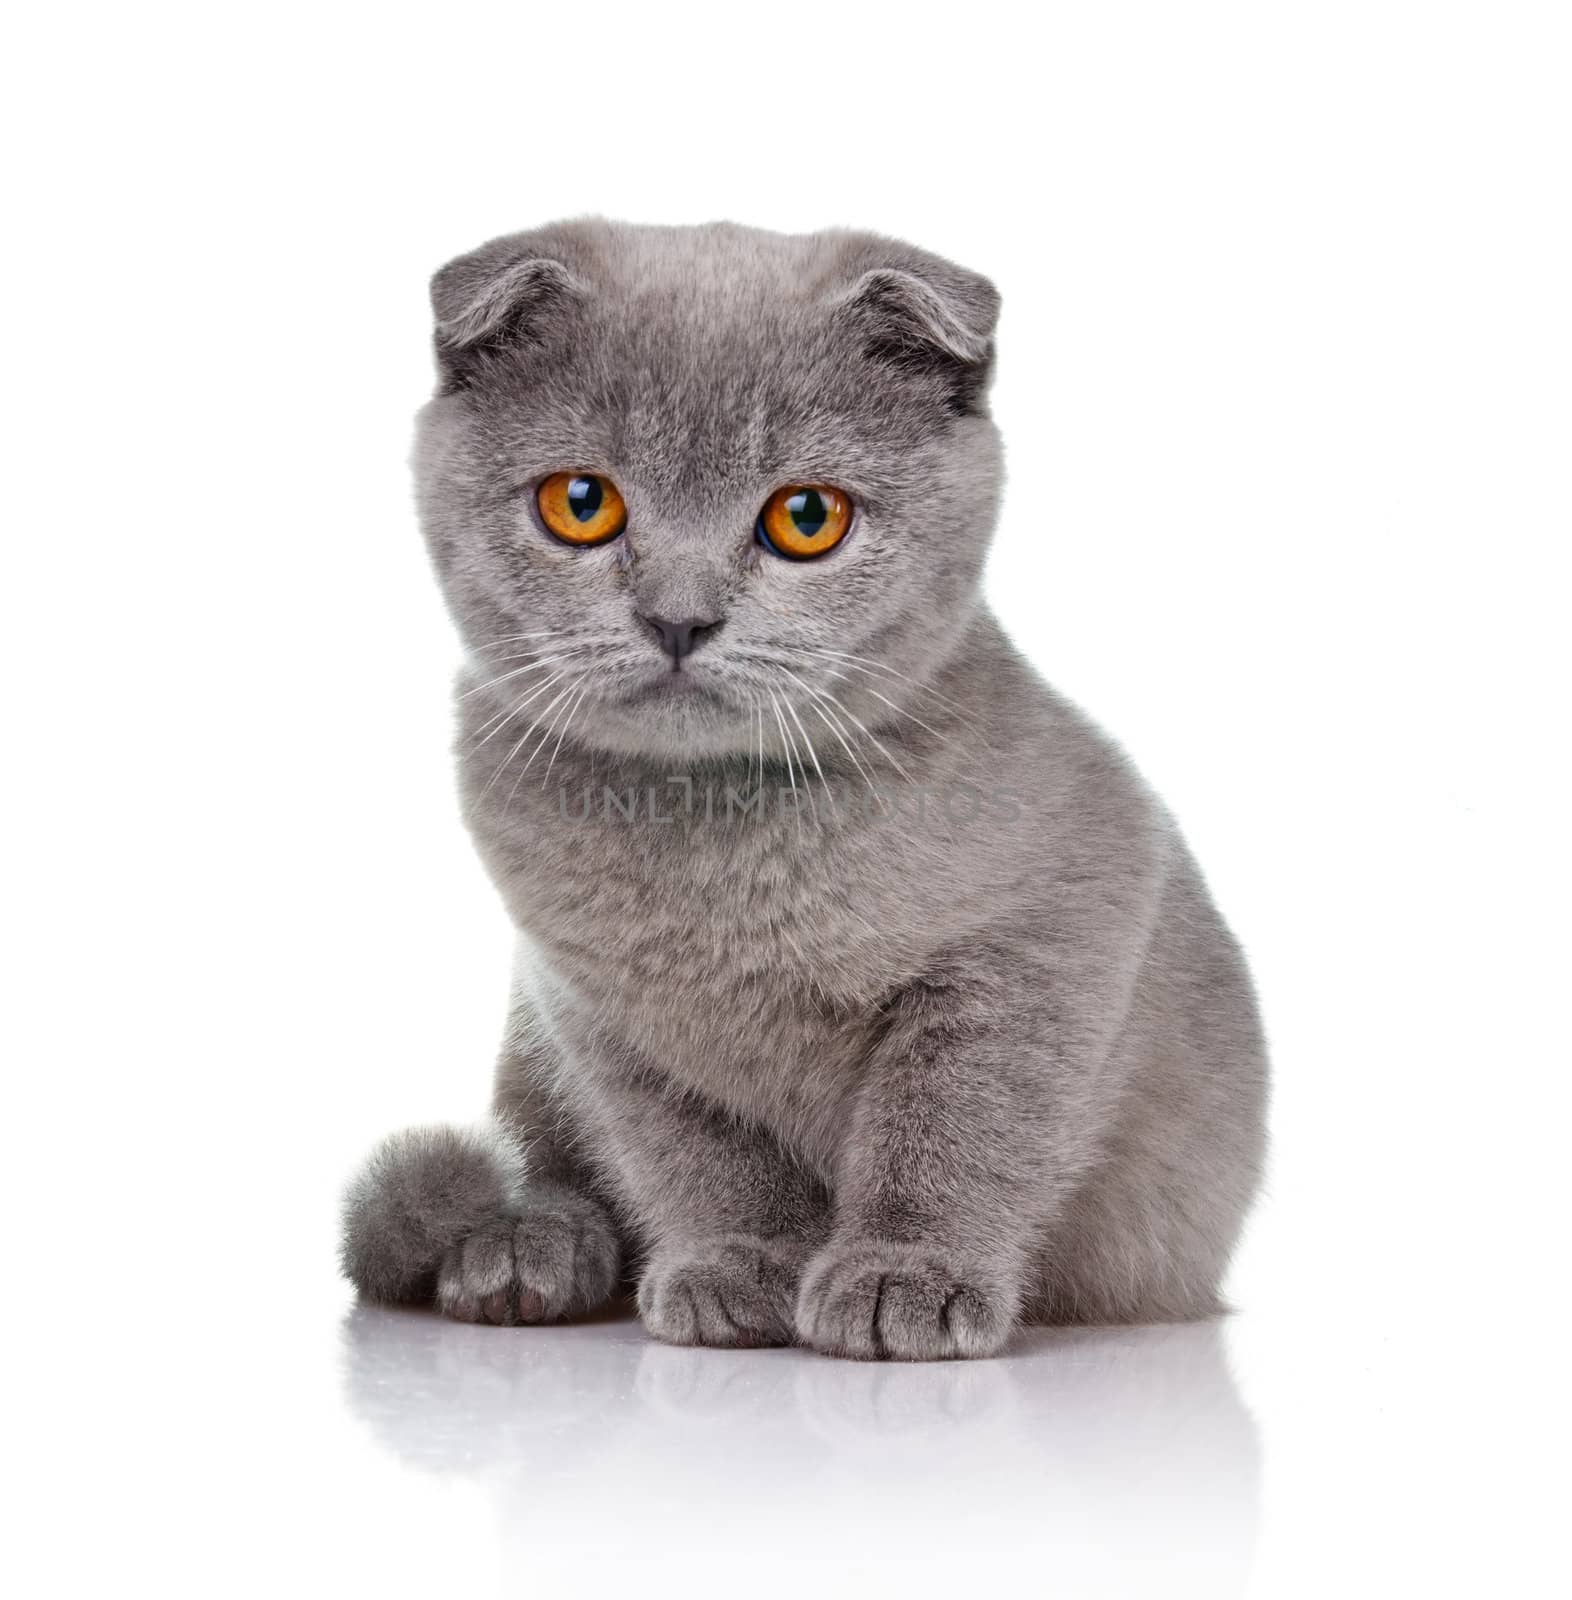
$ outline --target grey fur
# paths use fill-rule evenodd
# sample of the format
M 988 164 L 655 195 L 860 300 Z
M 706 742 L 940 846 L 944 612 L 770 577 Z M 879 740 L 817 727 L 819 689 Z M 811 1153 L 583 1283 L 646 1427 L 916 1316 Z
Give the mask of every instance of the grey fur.
M 371 1296 L 432 1299 L 456 1316 L 499 1322 L 570 1313 L 612 1293 L 620 1247 L 635 1265 L 641 1314 L 657 1338 L 716 1345 L 800 1341 L 834 1355 L 920 1359 L 996 1352 L 1019 1322 L 1183 1319 L 1210 1313 L 1261 1164 L 1267 1067 L 1244 963 L 1171 821 L 1114 745 L 1035 676 L 981 604 L 980 577 L 1002 482 L 1001 446 L 985 405 L 999 298 L 985 279 L 898 241 L 845 230 L 793 237 L 737 227 L 646 228 L 587 219 L 493 241 L 435 276 L 439 391 L 420 416 L 416 472 L 428 547 L 469 655 L 459 681 L 461 783 L 469 827 L 520 932 L 516 985 L 494 1110 L 525 1160 L 519 1181 L 454 1138 L 445 1180 L 430 1133 L 385 1148 L 348 1197 L 345 1270 Z M 761 550 L 753 524 L 773 488 L 795 481 L 834 482 L 859 506 L 851 533 L 830 555 L 799 564 Z M 551 471 L 603 471 L 627 498 L 627 533 L 590 550 L 556 543 L 537 522 L 532 486 Z M 738 819 L 671 802 L 762 779 L 804 798 Z M 639 614 L 720 622 L 675 673 Z M 873 783 L 898 797 L 900 817 L 851 802 Z M 954 815 L 959 787 L 992 797 L 985 820 Z M 580 821 L 581 801 L 618 795 Z

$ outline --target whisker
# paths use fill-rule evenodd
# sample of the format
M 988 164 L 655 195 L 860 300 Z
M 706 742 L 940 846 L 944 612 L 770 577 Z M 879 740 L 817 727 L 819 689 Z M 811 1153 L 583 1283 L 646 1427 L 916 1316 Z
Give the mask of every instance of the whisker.
M 543 778 L 541 788 L 545 789 L 556 759 L 573 718 L 588 692 L 591 675 L 587 670 L 575 683 L 578 693 L 569 705 L 567 717 L 559 734 Z
M 488 793 L 521 749 L 538 725 L 538 719 L 532 719 L 519 739 L 498 764 L 481 792 L 481 799 Z M 551 684 L 547 684 L 544 688 L 549 688 Z
M 945 744 L 952 742 L 947 735 L 942 734 L 918 717 L 877 691 L 865 685 L 865 691 L 901 715 L 907 718 Z
M 610 646 L 625 638 L 625 634 L 602 633 L 593 635 L 581 632 L 558 629 L 548 631 L 538 636 L 549 640 L 555 647 Z M 491 650 L 509 644 L 517 644 L 521 649 L 540 648 L 529 643 L 532 636 L 520 636 L 517 640 L 499 639 L 475 648 Z
M 543 683 L 535 686 L 528 694 L 509 709 L 495 715 L 482 726 L 483 736 L 478 738 L 471 748 L 476 751 L 492 738 L 501 728 L 535 699 L 548 690 L 566 675 L 565 671 L 554 674 Z
M 802 774 L 802 785 L 808 796 L 808 808 L 813 814 L 813 826 L 818 826 L 818 797 L 813 790 L 813 784 L 808 783 L 808 769 L 797 746 L 797 741 L 792 737 L 791 728 L 787 726 L 783 730 L 793 755 L 797 758 L 797 771 Z M 786 708 L 786 715 L 796 722 L 796 716 L 791 708 L 791 700 L 784 689 L 781 693 L 781 700 Z M 825 775 L 820 772 L 820 779 Z M 796 723 L 800 727 L 803 723 Z
M 821 647 L 811 647 L 803 646 L 803 653 L 840 661 L 855 670 L 883 673 L 939 700 L 958 713 L 966 715 L 965 708 L 929 685 L 896 670 L 879 661 Z
M 764 745 L 764 726 L 762 702 L 755 699 L 755 706 L 758 728 L 758 747 L 759 769 L 758 787 L 761 798 L 761 805 L 765 776 Z
M 528 725 L 519 738 L 497 766 L 481 792 L 482 797 L 487 794 L 501 775 L 516 757 L 527 741 L 539 727 L 541 721 L 563 697 L 561 691 L 536 718 L 529 719 Z M 508 714 L 509 719 L 532 700 L 544 693 L 566 676 L 564 672 L 538 688 Z M 510 801 L 517 788 L 517 781 L 509 796 Z M 541 741 L 551 733 L 549 727 Z M 487 734 L 488 739 L 493 735 Z
M 534 749 L 530 753 L 516 777 L 505 802 L 506 806 L 511 806 L 524 777 L 555 728 L 556 716 L 564 714 L 558 709 L 572 692 L 576 684 L 570 684 L 554 697 L 541 713 L 534 725 L 538 727 L 540 722 L 546 718 L 551 717 Z
M 547 655 L 568 656 L 581 656 L 587 651 L 613 648 L 619 641 L 613 639 L 562 639 L 558 638 L 549 647 L 537 646 L 498 656 L 483 663 L 488 667 L 515 660 L 537 660 Z
M 834 712 L 826 713 L 825 698 L 821 691 L 808 684 L 789 669 L 782 667 L 782 671 L 808 695 L 813 708 L 834 735 L 875 797 L 879 798 L 878 791 L 867 771 L 846 737 L 844 730 Z
M 919 681 L 879 663 L 859 664 L 866 658 L 855 658 L 843 653 L 807 646 L 799 647 L 802 654 L 817 657 L 832 664 L 828 677 L 852 685 L 846 674 L 850 671 L 872 677 L 879 672 L 934 698 L 963 716 L 968 715 L 959 704 Z M 945 745 L 953 745 L 959 742 L 868 684 L 857 684 L 859 688 L 899 715 L 908 719 Z M 784 671 L 803 687 L 800 680 L 777 658 L 761 652 L 751 652 L 740 659 Z
M 803 785 L 808 797 L 816 825 L 818 820 L 816 800 L 812 786 L 806 778 L 806 770 L 803 766 L 790 732 L 781 716 L 780 704 L 773 690 L 769 690 L 770 697 L 783 738 L 788 747 L 788 765 L 793 756 L 797 756 L 797 764 L 803 775 Z M 796 786 L 793 780 L 794 795 Z M 798 816 L 800 824 L 800 810 Z
M 459 696 L 460 700 L 466 699 L 524 674 L 541 668 L 560 664 L 564 657 L 560 656 L 535 656 L 527 665 L 512 669 L 494 679 L 465 691 Z
M 823 690 L 813 691 L 830 704 L 834 705 L 839 713 L 865 736 L 901 776 L 909 782 L 913 781 L 910 775 L 891 754 L 881 741 L 834 696 Z
M 835 809 L 835 800 L 833 792 L 828 784 L 811 738 L 792 704 L 789 696 L 783 693 L 782 697 L 787 712 L 803 737 L 817 774 L 833 810 Z M 810 786 L 810 801 L 812 801 L 812 791 Z M 816 804 L 814 810 L 817 819 Z
M 488 660 L 483 664 L 488 668 L 510 661 L 518 660 L 529 661 L 544 659 L 548 653 L 543 649 L 537 648 L 529 650 L 520 651 L 497 657 L 494 661 Z M 552 654 L 561 655 L 573 653 L 572 647 L 560 647 Z
M 504 644 L 518 642 L 530 639 L 560 636 L 560 630 L 554 629 L 521 632 L 500 636 L 476 645 L 475 649 L 489 649 Z
M 766 688 L 783 741 L 783 751 L 788 771 L 788 779 L 794 799 L 793 811 L 800 835 L 801 827 L 800 809 L 795 803 L 797 787 L 792 761 L 792 751 L 781 715 L 779 705 L 773 690 Z

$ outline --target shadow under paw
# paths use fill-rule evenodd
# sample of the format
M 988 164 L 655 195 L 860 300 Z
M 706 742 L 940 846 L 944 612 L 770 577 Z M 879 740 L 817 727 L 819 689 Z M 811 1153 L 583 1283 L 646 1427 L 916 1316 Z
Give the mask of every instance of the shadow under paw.
M 447 1252 L 439 1272 L 435 1297 L 437 1310 L 458 1320 L 502 1325 L 535 1324 L 589 1311 L 607 1301 L 617 1289 L 621 1254 L 615 1234 L 601 1207 L 585 1200 L 528 1208 L 522 1218 L 503 1216 L 484 1224 Z
M 825 1354 L 869 1360 L 929 1360 L 993 1355 L 1004 1346 L 1014 1326 L 1019 1296 L 1010 1284 L 970 1263 L 962 1263 L 932 1249 L 874 1240 L 850 1240 L 830 1245 L 808 1265 L 796 1309 L 796 1329 L 802 1341 Z

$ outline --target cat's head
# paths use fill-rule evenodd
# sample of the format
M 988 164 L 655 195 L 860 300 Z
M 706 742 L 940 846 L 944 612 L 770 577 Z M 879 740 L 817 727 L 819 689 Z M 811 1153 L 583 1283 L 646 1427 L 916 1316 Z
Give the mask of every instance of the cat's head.
M 833 746 L 832 727 L 876 729 L 954 650 L 974 611 L 1001 481 L 1000 445 L 985 406 L 999 298 L 988 280 L 901 242 L 855 231 L 783 235 L 726 224 L 686 228 L 636 227 L 591 219 L 500 238 L 442 268 L 432 282 L 440 388 L 421 416 L 416 462 L 424 526 L 447 597 L 480 674 L 521 705 L 516 726 L 567 727 L 574 742 L 676 760 L 779 745 L 797 719 Z

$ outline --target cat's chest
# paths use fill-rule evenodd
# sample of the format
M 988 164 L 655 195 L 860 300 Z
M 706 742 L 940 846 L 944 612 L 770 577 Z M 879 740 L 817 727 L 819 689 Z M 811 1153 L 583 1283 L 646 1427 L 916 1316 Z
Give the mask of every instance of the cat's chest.
M 935 929 L 910 913 L 915 895 L 898 838 L 880 839 L 811 815 L 707 812 L 701 799 L 685 812 L 685 796 L 642 796 L 640 806 L 567 803 L 555 793 L 531 799 L 477 830 L 483 851 L 516 919 L 574 1006 L 678 1079 L 775 1122 L 788 1124 L 808 1113 L 803 1098 L 822 1104 L 827 1084 L 855 1070 L 887 994 L 918 968 Z

